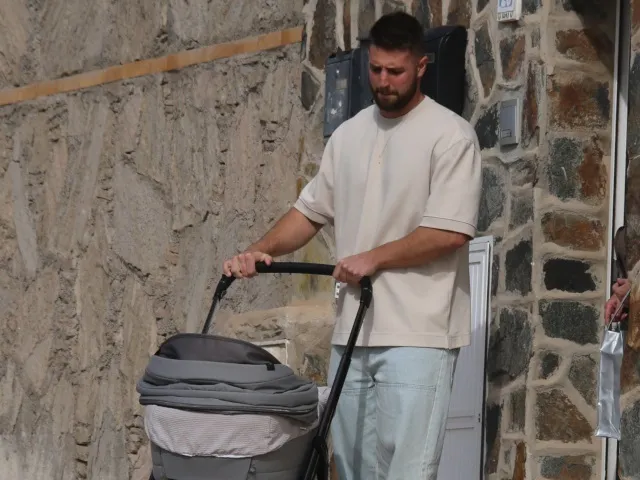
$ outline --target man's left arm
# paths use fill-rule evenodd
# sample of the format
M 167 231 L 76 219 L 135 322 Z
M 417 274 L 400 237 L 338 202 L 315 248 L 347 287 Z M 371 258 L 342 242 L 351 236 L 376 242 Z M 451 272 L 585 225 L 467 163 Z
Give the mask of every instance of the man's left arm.
M 421 224 L 407 236 L 385 244 L 366 252 L 346 258 L 338 262 L 333 276 L 339 281 L 356 284 L 363 276 L 372 275 L 377 271 L 386 269 L 409 268 L 423 265 L 454 252 L 475 236 L 481 189 L 481 157 L 477 143 L 467 139 L 460 139 L 434 160 L 430 182 L 430 192 Z
M 472 238 L 467 234 L 451 231 L 442 230 L 421 226 L 408 235 L 398 240 L 384 244 L 372 250 L 371 255 L 375 258 L 376 270 L 403 268 L 408 268 L 423 265 L 451 253 L 461 247 Z

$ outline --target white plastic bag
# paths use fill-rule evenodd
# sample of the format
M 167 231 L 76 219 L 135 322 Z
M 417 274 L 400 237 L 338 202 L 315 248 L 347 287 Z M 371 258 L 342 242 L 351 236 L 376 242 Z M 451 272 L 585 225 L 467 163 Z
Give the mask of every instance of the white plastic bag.
M 599 382 L 597 411 L 598 417 L 598 424 L 594 436 L 611 438 L 621 440 L 620 427 L 621 416 L 620 401 L 620 373 L 624 347 L 624 339 L 623 334 L 619 329 L 616 331 L 606 328 L 600 350 L 601 355 L 600 359 Z
M 621 415 L 620 398 L 621 368 L 624 351 L 624 335 L 619 327 L 619 323 L 615 321 L 631 293 L 631 288 L 622 300 L 606 326 L 600 350 L 600 364 L 598 390 L 598 402 L 597 406 L 598 424 L 594 436 L 621 440 Z

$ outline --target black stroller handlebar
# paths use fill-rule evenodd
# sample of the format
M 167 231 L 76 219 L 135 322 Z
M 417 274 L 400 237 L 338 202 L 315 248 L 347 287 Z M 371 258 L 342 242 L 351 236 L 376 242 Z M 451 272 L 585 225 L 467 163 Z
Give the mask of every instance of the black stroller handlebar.
M 301 274 L 325 276 L 332 276 L 336 265 L 314 263 L 298 262 L 273 262 L 269 265 L 263 262 L 256 262 L 256 271 L 259 273 L 270 273 L 275 274 L 279 273 L 292 274 Z M 366 276 L 360 280 L 361 295 L 361 299 L 365 300 L 367 307 L 369 306 L 372 295 L 372 283 L 370 277 Z M 216 290 L 216 294 L 221 295 L 229 288 L 236 278 L 232 276 L 223 275 Z
M 372 283 L 370 277 L 366 276 L 360 280 L 360 303 L 353 326 L 348 339 L 345 352 L 341 357 L 325 409 L 318 426 L 318 432 L 313 441 L 313 447 L 309 455 L 305 473 L 301 480 L 326 480 L 328 476 L 328 453 L 326 441 L 330 426 L 351 360 L 351 356 L 364 320 L 365 312 L 370 306 L 373 296 Z M 336 265 L 296 262 L 273 262 L 269 265 L 263 262 L 258 262 L 255 269 L 259 273 L 276 273 L 332 276 Z M 235 277 L 223 275 L 216 288 L 213 298 L 213 302 L 208 313 L 202 333 L 207 335 L 217 303 L 223 298 L 227 290 L 235 282 Z
M 335 268 L 335 265 L 313 263 L 293 262 L 272 262 L 270 266 L 263 262 L 256 262 L 256 270 L 260 273 L 280 273 L 303 274 L 328 276 L 332 275 Z

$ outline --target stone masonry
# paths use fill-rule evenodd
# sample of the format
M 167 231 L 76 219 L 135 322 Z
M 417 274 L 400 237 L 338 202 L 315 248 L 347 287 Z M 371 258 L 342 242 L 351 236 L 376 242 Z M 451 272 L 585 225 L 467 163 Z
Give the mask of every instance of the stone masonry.
M 640 72 L 640 1 L 631 0 L 631 57 L 628 100 L 627 155 L 627 177 L 625 211 L 627 262 L 631 272 L 630 277 L 635 277 L 640 270 L 640 194 Z M 622 439 L 619 445 L 619 473 L 624 480 L 640 478 L 640 401 L 640 288 L 635 281 L 630 304 L 629 327 L 622 368 Z
M 224 259 L 248 245 L 293 203 L 299 187 L 298 172 L 311 171 L 323 147 L 318 75 L 302 66 L 305 45 L 296 45 L 0 108 L 0 473 L 6 480 L 148 479 L 150 460 L 135 388 L 149 356 L 166 336 L 178 332 L 201 329 Z M 0 88 L 57 78 L 82 71 L 313 23 L 313 10 L 301 0 L 269 1 L 269 8 L 256 8 L 255 1 L 216 1 L 192 4 L 170 0 L 135 2 L 137 6 L 124 8 L 125 2 L 30 2 L 0 1 Z M 221 319 L 230 313 L 284 307 L 298 298 L 321 326 L 326 312 L 308 304 L 324 284 L 305 279 L 265 276 L 250 282 L 237 282 L 225 301 Z M 308 355 L 298 362 L 306 375 L 322 371 L 310 349 L 297 349 Z M 323 251 L 321 238 L 306 250 L 307 258 L 316 258 Z M 282 318 L 309 318 L 294 308 L 293 313 L 274 311 Z
M 599 479 L 601 440 L 593 437 L 596 417 L 598 353 L 602 307 L 607 289 L 605 282 L 608 187 L 608 170 L 611 135 L 611 97 L 616 7 L 608 2 L 524 1 L 524 18 L 516 25 L 496 24 L 496 1 L 472 2 L 468 9 L 470 18 L 469 75 L 470 90 L 466 115 L 475 126 L 484 154 L 484 187 L 479 229 L 484 233 L 495 235 L 496 245 L 488 369 L 487 447 L 486 470 L 488 479 Z M 522 100 L 522 141 L 516 148 L 497 145 L 498 101 L 514 98 Z M 466 17 L 457 19 L 458 23 L 469 22 Z
M 605 273 L 614 21 L 615 6 L 606 0 L 525 0 L 525 18 L 516 25 L 497 25 L 495 0 L 283 0 L 266 2 L 264 9 L 247 0 L 190 3 L 171 0 L 143 1 L 126 10 L 119 2 L 32 2 L 5 0 L 0 6 L 0 89 L 299 25 L 306 26 L 303 44 L 0 108 L 0 470 L 7 479 L 146 479 L 149 458 L 134 386 L 150 354 L 170 333 L 200 329 L 224 258 L 252 242 L 287 209 L 316 170 L 322 153 L 323 69 L 325 58 L 336 50 L 352 48 L 380 14 L 402 8 L 414 13 L 425 25 L 460 24 L 469 29 L 466 117 L 474 124 L 484 153 L 483 191 L 479 230 L 496 237 L 488 377 L 487 479 L 598 479 L 601 442 L 593 437 L 600 317 L 606 292 Z M 331 280 L 304 277 L 266 276 L 233 285 L 215 325 L 215 331 L 264 343 L 302 373 L 324 383 L 331 322 Z M 499 148 L 497 129 L 499 100 L 519 97 L 523 103 L 523 139 L 517 148 Z M 334 262 L 330 232 L 325 232 L 292 258 L 303 261 Z

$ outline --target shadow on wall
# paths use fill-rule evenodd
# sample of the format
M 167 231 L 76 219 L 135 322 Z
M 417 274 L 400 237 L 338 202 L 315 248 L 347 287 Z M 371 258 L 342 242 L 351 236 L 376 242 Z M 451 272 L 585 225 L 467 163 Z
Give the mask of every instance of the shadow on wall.
M 614 70 L 614 65 L 617 6 L 615 0 L 557 0 L 562 2 L 564 9 L 568 11 L 573 11 L 581 18 L 584 28 L 583 32 L 573 31 L 566 34 L 559 32 L 556 37 L 557 48 L 561 53 L 570 55 L 571 50 L 581 51 L 593 56 L 601 62 L 611 74 Z

